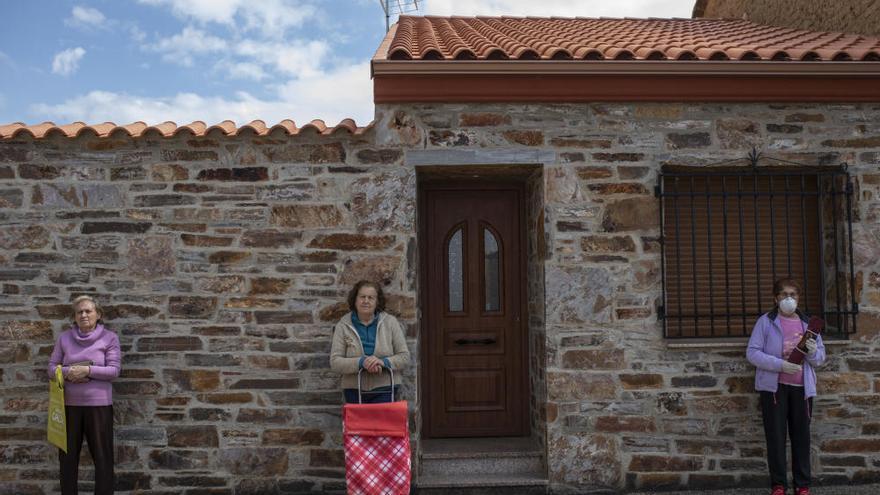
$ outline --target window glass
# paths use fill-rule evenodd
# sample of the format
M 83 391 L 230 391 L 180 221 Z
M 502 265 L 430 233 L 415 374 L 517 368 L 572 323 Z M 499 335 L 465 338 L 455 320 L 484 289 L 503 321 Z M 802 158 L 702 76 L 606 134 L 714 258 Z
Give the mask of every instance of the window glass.
M 484 229 L 484 260 L 485 294 L 485 311 L 496 311 L 500 310 L 500 278 L 499 245 L 493 233 L 488 229 Z
M 447 258 L 448 290 L 448 309 L 452 312 L 458 312 L 463 311 L 463 272 L 462 229 L 458 228 L 448 242 Z

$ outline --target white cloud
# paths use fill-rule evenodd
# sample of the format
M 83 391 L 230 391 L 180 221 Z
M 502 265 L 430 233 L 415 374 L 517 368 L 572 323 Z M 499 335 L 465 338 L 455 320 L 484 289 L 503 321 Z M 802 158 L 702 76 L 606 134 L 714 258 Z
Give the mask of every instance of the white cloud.
M 168 38 L 163 38 L 154 43 L 145 45 L 144 50 L 160 53 L 165 61 L 185 66 L 193 66 L 197 56 L 211 55 L 214 69 L 219 72 L 228 74 L 231 78 L 261 80 L 268 76 L 267 69 L 287 76 L 310 77 L 322 74 L 321 67 L 331 49 L 327 42 L 320 40 L 299 40 L 289 39 L 283 42 L 245 39 L 230 43 L 222 38 L 209 34 L 205 31 L 188 25 L 182 32 Z
M 261 0 L 257 2 L 246 0 L 138 0 L 143 3 L 170 10 L 175 16 L 191 23 L 175 36 L 157 39 L 141 47 L 144 51 L 159 53 L 164 61 L 190 67 L 203 67 L 206 71 L 224 78 L 256 81 L 319 78 L 327 76 L 328 59 L 331 49 L 329 42 L 319 39 L 298 39 L 291 28 L 300 27 L 307 18 L 318 18 L 318 11 L 304 0 Z M 368 78 L 369 70 L 363 74 Z
M 71 17 L 64 21 L 67 25 L 84 29 L 105 27 L 106 17 L 97 9 L 89 7 L 76 6 L 72 8 Z
M 237 101 L 219 97 L 204 97 L 191 93 L 181 93 L 168 97 L 140 97 L 128 94 L 103 91 L 92 91 L 87 94 L 76 97 L 57 105 L 39 104 L 32 106 L 31 110 L 34 114 L 52 116 L 52 120 L 67 122 L 77 120 L 88 122 L 112 121 L 122 124 L 139 121 L 155 124 L 170 120 L 183 124 L 196 120 L 215 121 L 223 120 L 217 112 L 234 114 L 233 106 L 241 106 L 248 99 L 240 95 Z
M 194 19 L 204 23 L 211 22 L 226 24 L 231 24 L 242 2 L 239 0 L 139 0 L 140 3 L 161 7 L 170 7 L 173 13 L 178 17 L 186 19 Z
M 140 43 L 146 39 L 147 34 L 136 25 L 129 26 L 129 33 L 133 41 Z
M 213 23 L 223 24 L 235 29 L 242 29 L 246 31 L 258 31 L 267 37 L 282 37 L 287 28 L 301 26 L 304 21 L 316 15 L 317 11 L 314 7 L 299 0 L 261 0 L 257 1 L 245 0 L 138 0 L 142 3 L 160 7 L 170 8 L 173 14 L 181 19 L 194 20 L 202 24 Z
M 235 62 L 224 60 L 216 63 L 215 70 L 233 79 L 243 79 L 257 81 L 261 81 L 269 76 L 260 65 L 248 62 Z
M 333 125 L 343 118 L 350 117 L 355 119 L 359 125 L 364 125 L 373 119 L 374 107 L 372 100 L 373 90 L 369 62 L 365 61 L 360 63 L 349 65 L 332 72 L 313 77 L 302 78 L 289 81 L 278 88 L 278 94 L 281 101 L 285 101 L 296 107 L 297 122 L 301 125 L 314 118 L 322 118 L 329 125 Z
M 161 53 L 163 60 L 190 67 L 193 63 L 193 55 L 199 55 L 227 50 L 227 42 L 223 39 L 209 34 L 201 30 L 188 26 L 181 32 L 169 38 L 162 38 L 156 43 L 146 46 L 148 50 Z
M 483 15 L 496 16 L 501 15 L 524 16 L 610 17 L 690 17 L 694 4 L 694 0 L 616 0 L 612 2 L 596 0 L 543 0 L 539 1 L 529 0 L 429 0 L 423 9 L 424 14 L 437 15 Z
M 54 58 L 52 64 L 52 72 L 64 76 L 69 76 L 78 70 L 80 61 L 87 52 L 81 47 L 76 47 L 57 53 Z
M 240 10 L 247 30 L 258 30 L 266 36 L 281 37 L 288 28 L 302 26 L 305 21 L 318 13 L 312 6 L 297 2 L 278 0 L 264 0 L 259 2 L 247 1 L 242 0 Z
M 306 41 L 298 40 L 290 40 L 283 42 L 261 42 L 248 39 L 236 44 L 235 53 L 240 56 L 249 59 L 253 64 L 267 65 L 284 74 L 300 77 L 310 77 L 320 74 L 320 66 L 330 48 L 326 42 L 319 40 Z
M 284 119 L 293 119 L 301 126 L 316 118 L 322 119 L 331 126 L 348 117 L 354 118 L 361 125 L 365 125 L 373 119 L 372 90 L 368 61 L 335 71 L 290 81 L 274 88 L 275 98 L 260 99 L 247 92 L 238 92 L 233 97 L 205 96 L 192 93 L 180 93 L 174 96 L 156 97 L 140 97 L 123 93 L 93 91 L 56 105 L 38 104 L 31 107 L 31 113 L 38 119 L 66 122 L 80 120 L 88 122 L 114 121 L 121 124 L 142 120 L 152 125 L 169 119 L 183 125 L 196 120 L 202 120 L 210 125 L 229 119 L 241 125 L 255 119 L 262 119 L 270 126 Z

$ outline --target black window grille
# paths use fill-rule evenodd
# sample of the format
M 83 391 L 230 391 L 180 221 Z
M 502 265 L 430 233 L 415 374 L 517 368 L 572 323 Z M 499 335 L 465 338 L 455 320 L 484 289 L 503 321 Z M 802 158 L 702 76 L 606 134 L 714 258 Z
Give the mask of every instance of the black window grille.
M 852 205 L 853 187 L 845 165 L 816 167 L 762 156 L 753 151 L 748 158 L 699 168 L 666 166 L 661 171 L 656 192 L 660 199 L 663 300 L 659 310 L 666 338 L 737 337 L 749 335 L 757 317 L 773 308 L 772 284 L 775 280 L 785 277 L 798 281 L 802 286 L 799 308 L 807 314 L 821 316 L 826 322 L 826 336 L 844 337 L 856 331 L 857 306 L 852 248 Z

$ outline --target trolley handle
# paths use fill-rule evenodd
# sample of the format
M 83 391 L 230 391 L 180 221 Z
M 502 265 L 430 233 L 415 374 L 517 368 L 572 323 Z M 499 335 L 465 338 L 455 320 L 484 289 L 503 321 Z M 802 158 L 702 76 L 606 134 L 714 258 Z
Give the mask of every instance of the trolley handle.
M 394 380 L 394 374 L 392 369 L 384 366 L 381 368 L 388 371 L 390 375 L 391 387 L 391 400 L 393 403 L 395 399 L 394 395 L 395 393 Z M 361 374 L 366 369 L 362 368 L 358 371 L 357 377 L 358 381 L 358 403 L 362 403 L 362 399 Z

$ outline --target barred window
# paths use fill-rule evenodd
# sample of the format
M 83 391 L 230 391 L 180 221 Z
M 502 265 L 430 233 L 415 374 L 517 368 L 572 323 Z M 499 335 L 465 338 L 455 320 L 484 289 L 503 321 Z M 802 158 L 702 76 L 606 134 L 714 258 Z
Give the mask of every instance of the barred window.
M 842 337 L 855 332 L 856 304 L 852 260 L 852 185 L 845 167 L 812 167 L 754 155 L 750 165 L 734 167 L 663 167 L 656 192 L 661 200 L 661 243 L 663 255 L 663 301 L 659 313 L 663 319 L 665 337 L 672 338 L 735 337 L 748 336 L 757 318 L 774 307 L 773 282 L 780 278 L 792 278 L 801 284 L 799 308 L 807 314 L 822 316 L 826 321 L 826 335 Z M 766 161 L 774 162 L 771 167 L 757 166 Z

